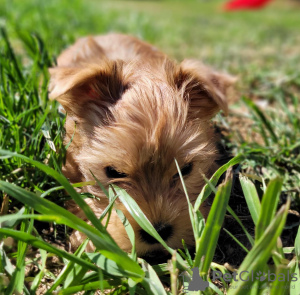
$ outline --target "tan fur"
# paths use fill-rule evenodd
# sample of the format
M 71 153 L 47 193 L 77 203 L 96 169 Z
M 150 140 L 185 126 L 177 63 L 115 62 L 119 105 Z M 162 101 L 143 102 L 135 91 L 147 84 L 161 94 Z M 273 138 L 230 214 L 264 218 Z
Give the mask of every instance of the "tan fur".
M 167 224 L 173 226 L 173 233 L 166 241 L 168 245 L 174 248 L 181 248 L 183 238 L 189 247 L 194 244 L 186 199 L 179 179 L 174 177 L 177 171 L 174 161 L 175 157 L 181 167 L 193 162 L 192 172 L 184 177 L 190 200 L 194 202 L 204 184 L 202 174 L 209 178 L 218 167 L 215 161 L 219 156 L 216 146 L 217 139 L 210 125 L 210 119 L 220 110 L 227 112 L 226 91 L 233 81 L 229 76 L 215 72 L 198 61 L 186 60 L 178 64 L 152 46 L 133 37 L 116 34 L 103 36 L 82 38 L 58 57 L 58 66 L 51 69 L 50 97 L 59 101 L 67 112 L 65 144 L 69 142 L 75 132 L 72 142 L 68 149 L 64 174 L 73 182 L 93 180 L 90 170 L 106 187 L 112 182 L 123 188 L 133 197 L 151 222 Z M 108 227 L 108 231 L 124 251 L 130 251 L 131 245 L 124 228 L 117 215 L 113 211 Z M 139 255 L 162 249 L 160 245 L 147 243 L 140 237 L 140 228 L 118 199 L 115 204 L 128 218 L 136 233 L 136 248 Z M 89 186 L 84 189 L 99 198 L 86 200 L 98 217 L 107 205 L 108 201 L 98 186 Z M 113 167 L 118 171 L 127 175 L 122 178 L 111 179 L 106 175 L 105 167 Z M 75 247 L 85 238 L 76 231 L 71 238 L 73 246 Z M 84 215 L 75 204 L 71 204 L 69 209 L 84 219 Z M 209 207 L 204 205 L 201 210 L 204 216 L 208 214 Z

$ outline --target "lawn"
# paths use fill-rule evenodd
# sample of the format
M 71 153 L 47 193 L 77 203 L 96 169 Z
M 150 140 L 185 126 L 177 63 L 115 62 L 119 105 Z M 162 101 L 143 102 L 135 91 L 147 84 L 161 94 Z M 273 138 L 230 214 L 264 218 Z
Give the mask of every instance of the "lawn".
M 300 220 L 300 25 L 299 19 L 300 5 L 298 0 L 275 1 L 261 11 L 225 12 L 221 9 L 223 1 L 190 0 L 186 1 L 68 1 L 64 0 L 34 1 L 0 1 L 0 231 L 0 294 L 78 294 L 101 294 L 101 290 L 113 294 L 183 294 L 193 274 L 191 269 L 197 267 L 201 278 L 210 285 L 202 294 L 299 294 Z M 196 203 L 191 205 L 191 218 L 195 239 L 195 254 L 186 249 L 175 251 L 164 245 L 172 257 L 171 261 L 159 265 L 137 258 L 134 251 L 129 254 L 124 252 L 112 241 L 105 228 L 88 208 L 84 209 L 93 226 L 81 221 L 63 208 L 66 200 L 72 197 L 79 205 L 84 206 L 83 196 L 60 174 L 66 150 L 62 143 L 65 118 L 58 111 L 58 104 L 48 99 L 48 68 L 54 65 L 60 52 L 81 36 L 107 33 L 112 31 L 132 34 L 155 45 L 175 59 L 193 58 L 201 60 L 217 69 L 229 72 L 238 78 L 235 91 L 230 98 L 230 112 L 227 118 L 220 113 L 212 122 L 222 135 L 222 142 L 232 159 L 224 159 L 224 164 L 203 189 Z M 106 192 L 111 201 L 107 214 L 112 210 L 115 192 L 142 228 L 164 244 L 131 197 L 116 187 Z M 79 230 L 88 236 L 97 248 L 95 253 L 84 253 L 87 241 L 74 253 L 68 252 L 67 238 L 71 228 Z M 198 212 L 200 202 L 211 194 L 216 196 L 206 223 Z M 253 272 L 257 276 L 268 274 L 262 279 L 246 280 L 242 274 L 236 281 L 234 275 L 243 271 Z M 134 242 L 134 233 L 128 228 L 129 239 Z M 219 178 L 226 180 L 217 186 Z

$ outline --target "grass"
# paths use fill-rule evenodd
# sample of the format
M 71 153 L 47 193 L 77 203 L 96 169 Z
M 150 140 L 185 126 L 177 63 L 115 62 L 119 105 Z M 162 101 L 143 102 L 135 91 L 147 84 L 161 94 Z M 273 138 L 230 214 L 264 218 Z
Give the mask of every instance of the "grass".
M 299 281 L 300 237 L 299 225 L 300 191 L 300 115 L 299 98 L 300 94 L 299 45 L 299 7 L 295 1 L 276 1 L 264 10 L 255 12 L 224 13 L 219 9 L 222 1 L 188 1 L 182 2 L 160 1 L 121 1 L 101 2 L 92 0 L 87 3 L 78 0 L 71 3 L 63 0 L 14 2 L 0 0 L 0 134 L 0 199 L 2 204 L 0 208 L 0 294 L 75 294 L 81 291 L 85 294 L 93 294 L 98 290 L 109 290 L 113 294 L 180 294 L 187 286 L 192 274 L 189 268 L 198 267 L 200 276 L 210 284 L 203 294 L 244 294 L 248 293 L 299 294 L 299 285 L 292 280 L 274 281 L 263 280 L 245 281 L 224 278 L 243 271 L 280 274 L 295 273 Z M 58 105 L 48 100 L 47 88 L 49 77 L 47 69 L 54 64 L 59 52 L 81 35 L 105 33 L 110 30 L 133 34 L 154 44 L 178 60 L 188 57 L 197 58 L 238 76 L 238 93 L 232 101 L 229 118 L 218 116 L 214 123 L 222 130 L 224 143 L 236 157 L 218 171 L 202 191 L 194 205 L 189 204 L 191 221 L 195 238 L 195 257 L 187 249 L 178 251 L 169 248 L 159 236 L 132 198 L 117 187 L 106 192 L 111 202 L 105 213 L 112 211 L 116 194 L 142 228 L 158 240 L 172 255 L 172 264 L 151 265 L 136 256 L 134 249 L 129 255 L 121 250 L 109 236 L 105 228 L 84 203 L 81 195 L 76 192 L 61 173 L 65 150 L 62 142 L 64 121 L 57 109 Z M 43 222 L 54 223 L 54 238 L 61 240 L 60 235 L 70 227 L 84 232 L 98 249 L 95 253 L 84 253 L 86 242 L 73 254 L 46 240 L 41 229 L 50 227 Z M 229 194 L 235 185 L 230 166 L 239 163 L 240 167 L 241 196 L 248 215 L 247 219 L 239 210 L 240 203 Z M 94 227 L 89 225 L 63 209 L 63 202 L 71 197 L 83 208 Z M 215 196 L 210 215 L 205 223 L 198 210 L 200 204 L 213 190 Z M 232 255 L 226 248 L 242 253 L 242 259 L 231 266 L 224 264 Z M 212 270 L 219 270 L 223 277 L 212 281 Z M 228 227 L 226 221 L 230 214 L 236 223 L 234 228 Z M 218 179 L 227 171 L 226 182 L 216 187 Z M 60 258 L 61 267 L 53 267 L 53 255 Z M 135 237 L 129 224 L 126 228 L 133 245 Z M 228 244 L 217 243 L 220 235 L 226 235 Z M 224 260 L 216 259 L 219 248 L 226 254 Z M 8 236 L 19 242 L 10 246 Z M 118 212 L 121 219 L 128 224 L 122 212 Z M 242 231 L 237 233 L 235 227 Z

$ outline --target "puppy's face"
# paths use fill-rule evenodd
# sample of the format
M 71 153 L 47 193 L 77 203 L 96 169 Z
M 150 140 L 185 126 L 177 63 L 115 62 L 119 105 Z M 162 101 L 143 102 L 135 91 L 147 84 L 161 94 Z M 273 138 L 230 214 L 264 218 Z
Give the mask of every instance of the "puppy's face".
M 227 109 L 225 93 L 231 82 L 229 77 L 216 73 L 197 62 L 185 61 L 179 66 L 167 60 L 163 65 L 145 69 L 139 64 L 105 61 L 97 64 L 87 64 L 72 68 L 58 67 L 51 70 L 50 96 L 57 99 L 67 111 L 66 142 L 73 136 L 73 141 L 68 150 L 65 174 L 73 181 L 83 181 L 94 180 L 91 171 L 101 183 L 107 186 L 113 183 L 126 190 L 135 200 L 161 236 L 171 248 L 182 248 L 182 239 L 191 247 L 194 243 L 186 199 L 175 163 L 175 158 L 180 167 L 191 202 L 195 201 L 204 184 L 203 175 L 210 177 L 217 168 L 215 161 L 218 157 L 214 132 L 210 127 L 209 119 L 221 109 L 226 113 Z M 144 255 L 150 252 L 163 250 L 161 246 L 138 226 L 118 200 L 115 205 L 121 209 L 135 230 L 136 238 L 136 248 L 139 255 Z M 131 245 L 124 228 L 118 216 L 113 212 L 107 229 L 119 245 L 126 251 L 130 251 Z M 100 200 L 91 199 L 86 200 L 98 217 L 109 203 L 98 186 L 89 186 L 88 191 L 99 197 Z M 83 240 L 79 232 L 71 236 L 75 244 Z M 202 207 L 202 212 L 205 217 L 209 208 Z

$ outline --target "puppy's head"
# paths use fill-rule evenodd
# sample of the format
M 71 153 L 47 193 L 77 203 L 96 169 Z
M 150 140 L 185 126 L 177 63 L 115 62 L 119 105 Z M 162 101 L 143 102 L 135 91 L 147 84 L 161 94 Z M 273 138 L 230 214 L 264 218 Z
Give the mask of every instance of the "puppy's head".
M 220 110 L 227 112 L 226 92 L 232 81 L 230 77 L 216 72 L 195 61 L 184 61 L 180 66 L 168 60 L 161 66 L 144 68 L 139 64 L 105 60 L 96 64 L 87 64 L 75 67 L 59 67 L 51 69 L 50 97 L 58 100 L 68 113 L 66 126 L 68 141 L 73 135 L 76 121 L 76 133 L 68 150 L 65 174 L 77 180 L 93 180 L 90 170 L 105 185 L 114 183 L 123 188 L 133 197 L 161 236 L 171 248 L 180 248 L 182 238 L 190 247 L 194 243 L 186 199 L 175 163 L 175 158 L 180 167 L 191 202 L 195 201 L 204 184 L 203 174 L 207 177 L 211 176 L 217 168 L 215 161 L 218 156 L 216 146 L 216 138 L 209 122 L 212 117 Z M 161 246 L 138 226 L 121 203 L 117 201 L 116 206 L 122 210 L 134 228 L 136 236 L 136 248 L 139 255 L 143 255 L 153 251 L 162 251 Z M 119 245 L 125 250 L 130 251 L 131 247 L 129 240 L 118 216 L 113 213 L 109 223 L 108 230 Z M 92 199 L 87 201 L 98 216 L 108 204 L 100 188 L 92 185 L 88 190 L 99 197 L 101 201 Z M 81 238 L 78 233 L 72 238 L 79 243 Z M 203 206 L 202 212 L 205 217 L 209 209 Z

